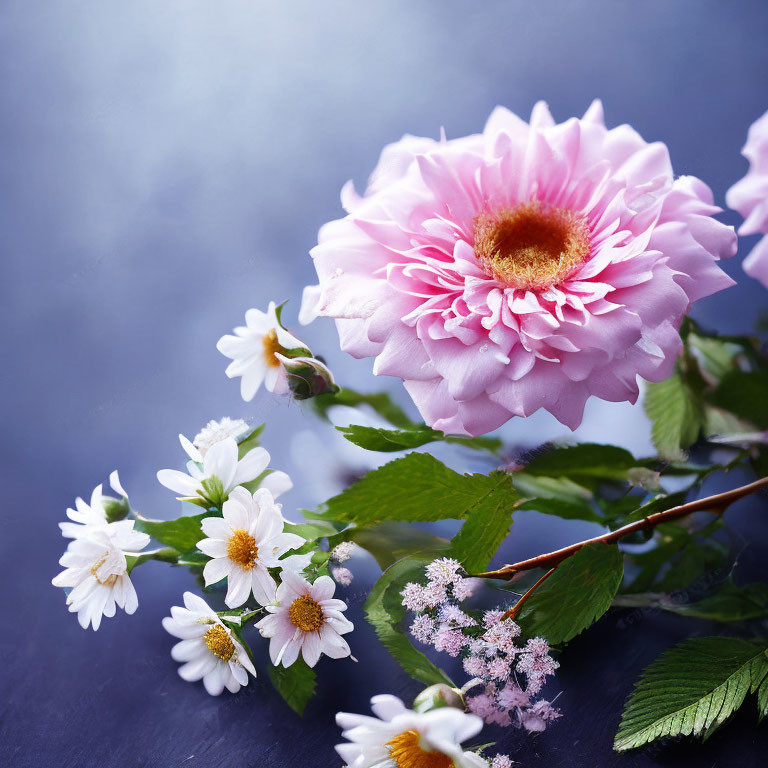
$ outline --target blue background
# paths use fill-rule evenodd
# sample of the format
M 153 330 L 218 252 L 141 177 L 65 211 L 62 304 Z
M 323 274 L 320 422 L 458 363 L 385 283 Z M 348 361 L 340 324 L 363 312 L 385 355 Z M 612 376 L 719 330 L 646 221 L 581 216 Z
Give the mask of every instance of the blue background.
M 339 709 L 362 711 L 371 694 L 418 692 L 377 643 L 358 606 L 377 569 L 365 556 L 351 561 L 358 578 L 347 592 L 358 627 L 352 640 L 359 663 L 322 661 L 320 693 L 302 722 L 281 704 L 263 676 L 238 696 L 208 697 L 202 688 L 179 680 L 160 620 L 194 582 L 187 572 L 152 563 L 135 571 L 140 611 L 105 621 L 98 633 L 83 632 L 50 582 L 64 546 L 56 525 L 76 495 L 85 496 L 117 466 L 136 506 L 150 516 L 171 517 L 179 511 L 172 494 L 155 482 L 155 470 L 182 464 L 177 432 L 192 436 L 206 420 L 227 415 L 268 422 L 265 439 L 275 465 L 292 473 L 297 488 L 285 498 L 286 512 L 317 503 L 335 484 L 331 457 L 345 455 L 357 471 L 371 458 L 347 455 L 336 438 L 293 403 L 261 393 L 252 404 L 243 404 L 214 343 L 240 321 L 246 308 L 291 298 L 287 318 L 294 322 L 301 287 L 315 279 L 308 254 L 321 224 L 340 215 L 339 188 L 351 176 L 362 186 L 383 145 L 407 133 L 453 137 L 480 130 L 493 105 L 503 104 L 525 116 L 538 98 L 547 100 L 558 120 L 583 112 L 595 96 L 604 99 L 608 124 L 631 123 L 647 138 L 668 143 L 677 172 L 697 174 L 711 185 L 718 200 L 747 167 L 739 154 L 749 124 L 768 108 L 768 3 L 713 0 L 543 0 L 326 2 L 38 2 L 0 2 L 0 241 L 2 245 L 2 450 L 0 764 L 16 766 L 331 766 L 339 763 L 331 747 L 339 738 L 331 714 Z M 758 766 L 768 744 L 750 709 L 702 747 L 667 745 L 619 757 L 609 751 L 621 704 L 642 667 L 680 637 L 712 629 L 651 613 L 611 615 L 568 649 L 558 681 L 563 719 L 537 739 L 507 730 L 500 745 L 525 766 Z M 767 303 L 764 289 L 739 271 L 750 240 L 726 268 L 741 284 L 696 306 L 695 317 L 724 331 L 748 331 Z M 619 442 L 640 453 L 649 450 L 648 426 L 639 406 L 591 403 L 577 438 Z M 591 527 L 520 514 L 500 560 L 527 556 L 581 538 Z M 327 356 L 340 381 L 363 389 L 386 386 L 403 398 L 398 382 L 370 380 L 370 362 L 343 357 L 331 323 L 323 320 L 303 332 L 312 347 Z M 729 512 L 733 527 L 752 542 L 740 564 L 746 577 L 763 574 L 768 545 L 763 502 L 752 500 Z M 504 428 L 507 440 L 532 445 L 567 432 L 546 414 Z

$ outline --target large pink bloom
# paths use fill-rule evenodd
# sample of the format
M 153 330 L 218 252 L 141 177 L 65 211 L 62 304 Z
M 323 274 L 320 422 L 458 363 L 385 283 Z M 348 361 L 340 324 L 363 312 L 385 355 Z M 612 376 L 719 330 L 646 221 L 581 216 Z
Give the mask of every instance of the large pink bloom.
M 745 219 L 739 230 L 739 235 L 768 234 L 768 111 L 750 127 L 747 141 L 741 153 L 750 161 L 750 168 L 745 177 L 731 187 L 726 196 L 726 200 L 729 207 L 738 211 Z M 768 288 L 768 237 L 763 237 L 750 253 L 743 263 L 744 270 Z
M 356 357 L 375 356 L 374 373 L 401 377 L 427 423 L 444 432 L 477 435 L 495 429 L 513 416 L 528 416 L 543 407 L 572 429 L 580 424 L 586 399 L 591 395 L 612 401 L 637 400 L 637 375 L 656 382 L 670 375 L 681 346 L 677 329 L 691 302 L 733 284 L 715 262 L 736 252 L 735 232 L 711 217 L 719 212 L 706 185 L 694 177 L 675 178 L 664 143 L 646 143 L 629 125 L 606 130 L 599 101 L 581 118 L 556 125 L 544 102 L 535 106 L 529 124 L 502 107 L 493 112 L 482 134 L 448 141 L 408 136 L 385 148 L 363 198 L 348 183 L 341 195 L 348 217 L 324 225 L 312 254 L 320 280 L 319 314 L 336 318 L 342 348 Z

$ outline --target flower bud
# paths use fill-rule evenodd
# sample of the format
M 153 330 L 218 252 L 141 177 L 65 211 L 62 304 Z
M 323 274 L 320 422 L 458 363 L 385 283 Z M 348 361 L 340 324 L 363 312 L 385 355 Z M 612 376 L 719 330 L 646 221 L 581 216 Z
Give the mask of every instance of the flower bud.
M 326 365 L 317 358 L 303 356 L 290 358 L 280 353 L 275 353 L 286 372 L 290 389 L 296 399 L 301 400 L 308 399 L 321 394 L 331 393 L 338 391 L 333 375 Z
M 414 711 L 421 713 L 444 707 L 453 707 L 464 710 L 465 706 L 464 701 L 459 691 L 445 684 L 435 684 L 425 689 L 415 698 L 413 706 Z
M 103 497 L 103 508 L 106 516 L 107 522 L 111 523 L 122 520 L 130 513 L 130 506 L 126 497 L 120 500 L 110 497 Z

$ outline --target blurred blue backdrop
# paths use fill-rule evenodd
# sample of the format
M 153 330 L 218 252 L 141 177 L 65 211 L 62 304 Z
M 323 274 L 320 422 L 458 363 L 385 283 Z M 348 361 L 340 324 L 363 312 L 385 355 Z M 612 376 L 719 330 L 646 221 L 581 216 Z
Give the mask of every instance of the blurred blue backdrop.
M 194 581 L 183 572 L 152 563 L 135 572 L 140 611 L 106 621 L 97 635 L 81 631 L 51 583 L 63 545 L 56 524 L 77 495 L 85 496 L 117 466 L 136 506 L 151 516 L 171 516 L 178 511 L 173 495 L 157 484 L 154 471 L 183 462 L 177 432 L 192 436 L 206 420 L 227 415 L 268 422 L 265 439 L 276 466 L 292 473 L 297 488 L 285 498 L 286 512 L 319 502 L 328 476 L 307 445 L 337 450 L 338 442 L 292 403 L 261 393 L 251 405 L 242 402 L 214 342 L 241 321 L 246 308 L 291 298 L 286 317 L 294 322 L 301 288 L 315 279 L 308 255 L 320 224 L 341 214 L 337 193 L 349 177 L 363 184 L 383 145 L 407 133 L 453 137 L 479 130 L 496 103 L 526 116 L 537 99 L 547 100 L 558 120 L 582 113 L 595 96 L 604 100 L 608 124 L 631 123 L 648 139 L 667 142 L 677 171 L 702 177 L 722 204 L 725 191 L 747 168 L 739 153 L 749 124 L 768 108 L 768 5 L 765 1 L 637 0 L 508 0 L 363 3 L 170 0 L 0 2 L 0 205 L 3 440 L 2 592 L 0 765 L 73 766 L 260 765 L 335 766 L 333 710 L 362 708 L 370 694 L 415 691 L 361 621 L 354 651 L 361 664 L 321 664 L 323 694 L 299 722 L 260 680 L 239 696 L 215 699 L 178 679 L 160 619 Z M 563 720 L 537 739 L 509 732 L 502 745 L 527 766 L 684 765 L 684 750 L 671 747 L 618 758 L 609 752 L 621 702 L 642 666 L 691 627 L 647 615 L 630 634 L 610 624 L 589 637 L 606 648 L 600 660 L 586 646 L 563 663 Z M 748 331 L 767 303 L 764 289 L 739 271 L 750 241 L 726 267 L 741 285 L 697 305 L 696 318 L 727 331 Z M 649 449 L 648 428 L 640 406 L 591 403 L 577 438 L 619 442 L 640 453 Z M 312 348 L 327 356 L 339 380 L 360 388 L 387 387 L 403 399 L 398 382 L 370 380 L 370 361 L 354 361 L 339 353 L 333 324 L 323 320 L 303 331 Z M 525 556 L 575 539 L 584 525 L 520 516 L 503 557 Z M 692 765 L 759 765 L 751 721 L 744 720 L 694 754 Z M 547 414 L 506 425 L 505 438 L 531 445 L 568 434 Z M 768 550 L 767 531 L 750 525 L 747 503 L 731 519 L 754 540 L 745 567 L 759 568 Z M 376 569 L 360 558 L 358 580 L 348 594 L 357 606 Z

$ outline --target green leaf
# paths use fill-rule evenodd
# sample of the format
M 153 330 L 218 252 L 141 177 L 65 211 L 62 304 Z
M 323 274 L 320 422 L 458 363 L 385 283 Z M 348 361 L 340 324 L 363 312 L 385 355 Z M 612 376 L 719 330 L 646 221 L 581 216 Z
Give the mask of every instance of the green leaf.
M 135 523 L 135 529 L 148 534 L 153 538 L 169 547 L 173 548 L 181 553 L 186 553 L 196 548 L 197 543 L 205 537 L 201 529 L 201 520 L 211 515 L 203 513 L 192 516 L 184 516 L 168 521 L 161 521 L 138 518 Z
M 347 440 L 367 450 L 383 452 L 392 452 L 412 449 L 443 438 L 443 434 L 424 425 L 417 425 L 410 429 L 386 429 L 352 425 L 347 427 L 335 427 Z
M 292 533 L 301 536 L 307 542 L 314 542 L 320 539 L 335 536 L 339 534 L 339 529 L 335 526 L 327 522 L 320 520 L 314 520 L 309 522 L 296 524 L 287 523 L 283 526 L 286 533 Z
M 285 701 L 298 715 L 302 715 L 307 704 L 314 694 L 316 686 L 316 673 L 300 658 L 287 668 L 280 666 L 269 665 L 268 670 L 269 677 L 275 689 Z
M 656 526 L 655 535 L 657 542 L 655 547 L 644 552 L 628 554 L 630 561 L 639 568 L 626 591 L 634 593 L 650 591 L 669 592 L 687 587 L 706 572 L 723 566 L 729 549 L 711 537 L 723 524 L 722 518 L 717 517 L 710 523 L 698 530 L 691 531 L 680 523 L 667 523 Z
M 668 459 L 680 459 L 683 455 L 683 451 L 692 445 L 697 439 L 703 424 L 704 415 L 700 396 L 684 379 L 679 371 L 660 383 L 648 383 L 644 404 L 645 411 L 652 423 L 652 441 L 661 456 Z
M 390 521 L 366 528 L 352 528 L 344 532 L 343 538 L 352 541 L 370 553 L 376 560 L 381 569 L 385 570 L 395 562 L 408 555 L 428 557 L 432 559 L 447 555 L 450 544 L 447 539 L 422 531 L 407 523 Z
M 482 514 L 494 510 L 500 503 L 512 507 L 517 498 L 510 476 L 503 471 L 495 471 L 486 476 L 481 474 L 462 475 L 452 470 L 428 454 L 411 453 L 370 472 L 343 492 L 327 501 L 313 516 L 334 521 L 366 526 L 387 520 L 432 522 L 445 519 L 463 519 L 472 511 Z
M 453 683 L 445 673 L 437 667 L 422 653 L 415 648 L 402 630 L 402 624 L 406 611 L 402 605 L 400 592 L 408 581 L 419 581 L 423 579 L 425 566 L 429 560 L 407 557 L 397 562 L 388 568 L 374 585 L 364 605 L 367 619 L 374 628 L 379 639 L 401 666 L 407 674 L 426 685 L 444 683 L 454 687 Z
M 462 445 L 475 450 L 485 450 L 495 453 L 502 449 L 502 441 L 496 438 L 482 437 L 464 437 L 444 434 L 423 424 L 415 424 L 412 428 L 402 429 L 388 429 L 351 425 L 347 427 L 336 427 L 344 436 L 349 441 L 367 450 L 383 452 L 390 452 L 408 450 L 436 441 Z
M 603 524 L 604 520 L 587 502 L 582 500 L 577 502 L 556 498 L 544 498 L 538 497 L 519 504 L 518 510 L 532 510 L 564 519 L 579 519 Z
M 525 466 L 524 471 L 527 475 L 538 475 L 552 478 L 557 477 L 567 478 L 582 485 L 594 488 L 598 483 L 611 482 L 625 482 L 631 469 L 638 467 L 639 463 L 630 452 L 617 446 L 591 443 L 583 443 L 575 445 L 556 447 L 536 456 Z
M 761 683 L 757 692 L 757 701 L 759 721 L 760 723 L 768 713 L 768 676 L 766 676 Z
M 358 393 L 350 389 L 342 388 L 337 392 L 320 395 L 312 400 L 312 406 L 318 414 L 326 418 L 329 409 L 336 405 L 355 407 L 361 405 L 368 405 L 381 416 L 394 426 L 407 429 L 415 424 L 398 405 L 393 402 L 389 394 L 383 392 L 366 394 Z
M 761 429 L 768 429 L 768 371 L 759 371 L 747 372 L 735 370 L 725 375 L 716 389 L 710 395 L 708 399 L 711 404 L 729 412 Z
M 600 618 L 609 608 L 621 582 L 623 574 L 623 557 L 616 546 L 596 543 L 583 548 L 560 564 L 555 571 L 532 595 L 524 605 L 518 616 L 517 620 L 527 636 L 542 636 L 552 644 L 567 642 Z
M 452 556 L 461 562 L 468 573 L 477 573 L 485 570 L 507 536 L 512 524 L 512 514 L 516 501 L 507 494 L 497 494 L 495 506 L 484 505 L 481 509 L 476 508 L 470 511 L 460 530 L 451 541 Z
M 662 737 L 684 735 L 707 736 L 741 706 L 748 691 L 755 691 L 768 673 L 768 662 L 765 645 L 758 646 L 741 639 L 718 637 L 690 638 L 664 654 L 644 671 L 626 705 L 614 744 L 616 751 L 632 749 Z
M 742 346 L 733 342 L 716 336 L 704 335 L 692 332 L 687 335 L 687 342 L 694 350 L 701 369 L 717 379 L 720 379 L 733 369 L 736 359 L 742 352 Z
M 261 424 L 254 429 L 238 443 L 238 459 L 242 459 L 248 452 L 254 448 L 259 446 L 259 438 L 264 429 L 265 425 Z
M 660 606 L 668 610 L 689 617 L 724 622 L 744 621 L 761 618 L 768 616 L 768 584 L 761 582 L 752 583 L 739 587 L 728 580 L 715 594 L 697 601 L 689 603 L 671 602 Z

